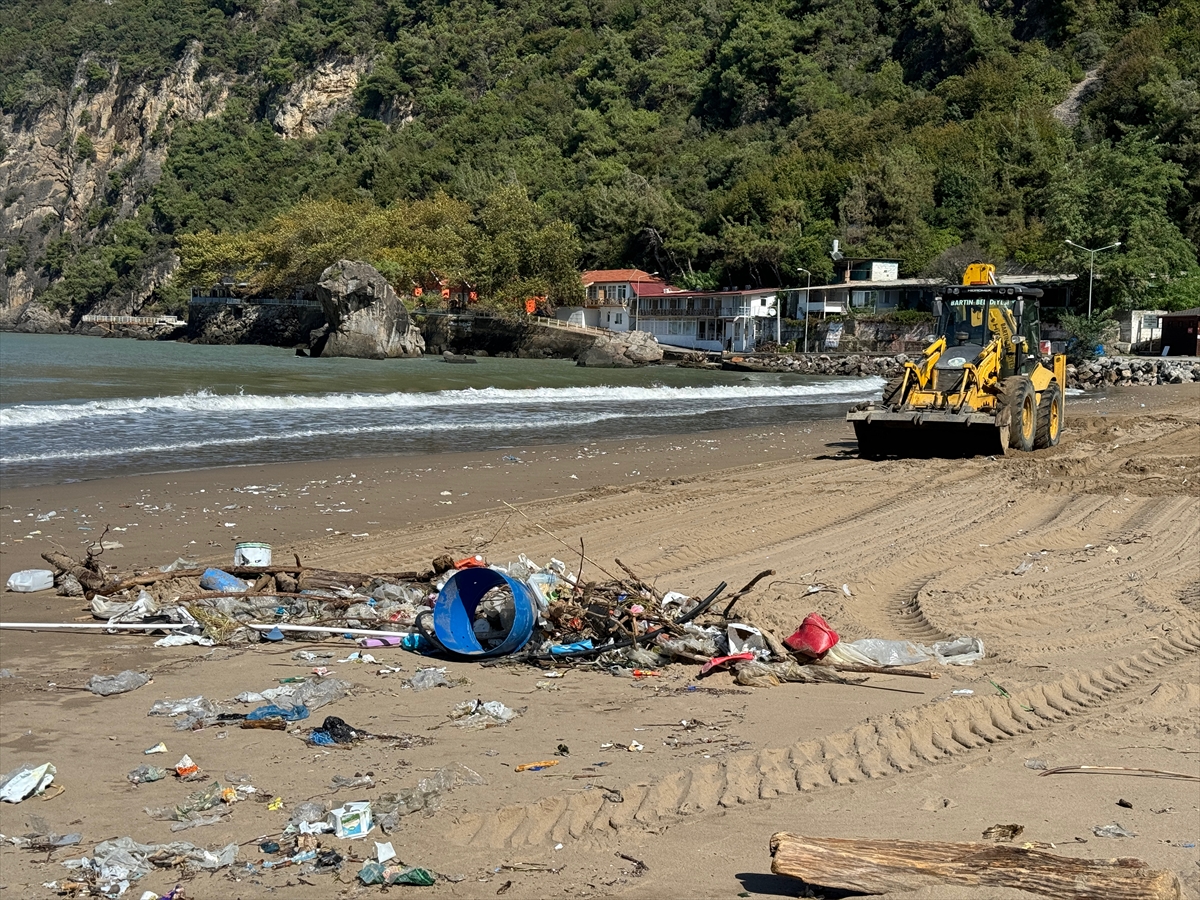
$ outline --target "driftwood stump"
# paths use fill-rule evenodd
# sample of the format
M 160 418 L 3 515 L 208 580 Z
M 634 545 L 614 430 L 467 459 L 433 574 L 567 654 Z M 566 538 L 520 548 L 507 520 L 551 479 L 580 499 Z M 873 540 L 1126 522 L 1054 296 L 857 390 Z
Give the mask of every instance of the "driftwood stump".
M 1149 869 L 1145 862 L 1134 858 L 1082 860 L 1019 847 L 989 843 L 819 838 L 781 832 L 771 837 L 772 873 L 799 878 L 811 884 L 875 894 L 916 889 L 929 885 L 961 885 L 965 887 L 1010 887 L 1052 897 L 1079 900 L 1183 900 L 1182 886 L 1175 872 Z

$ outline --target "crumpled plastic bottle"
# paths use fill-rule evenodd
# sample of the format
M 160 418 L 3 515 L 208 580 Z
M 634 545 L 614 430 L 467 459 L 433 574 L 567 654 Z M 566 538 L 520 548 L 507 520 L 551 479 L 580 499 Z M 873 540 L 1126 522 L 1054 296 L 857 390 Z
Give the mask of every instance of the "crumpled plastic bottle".
M 151 679 L 148 675 L 130 670 L 126 670 L 116 675 L 93 675 L 86 685 L 92 693 L 102 696 L 109 696 L 129 692 L 149 683 Z

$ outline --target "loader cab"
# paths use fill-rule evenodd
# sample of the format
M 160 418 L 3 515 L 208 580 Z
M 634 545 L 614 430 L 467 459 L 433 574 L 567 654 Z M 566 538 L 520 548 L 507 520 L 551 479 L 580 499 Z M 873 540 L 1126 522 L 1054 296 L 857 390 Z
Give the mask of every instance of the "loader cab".
M 1042 290 L 1016 285 L 955 285 L 945 288 L 941 297 L 934 300 L 934 312 L 938 319 L 937 335 L 945 339 L 946 347 L 935 366 L 937 370 L 961 369 L 967 363 L 978 364 L 987 346 L 994 340 L 999 339 L 1000 377 L 1030 373 L 1038 362 L 1040 331 L 1038 299 L 1042 294 Z

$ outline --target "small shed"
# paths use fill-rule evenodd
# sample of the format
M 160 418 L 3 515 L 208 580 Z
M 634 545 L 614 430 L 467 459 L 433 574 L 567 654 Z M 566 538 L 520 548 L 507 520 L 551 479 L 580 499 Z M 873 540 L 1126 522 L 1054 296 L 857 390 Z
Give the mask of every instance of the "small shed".
M 1162 351 L 1164 356 L 1200 356 L 1200 307 L 1162 315 L 1161 335 Z

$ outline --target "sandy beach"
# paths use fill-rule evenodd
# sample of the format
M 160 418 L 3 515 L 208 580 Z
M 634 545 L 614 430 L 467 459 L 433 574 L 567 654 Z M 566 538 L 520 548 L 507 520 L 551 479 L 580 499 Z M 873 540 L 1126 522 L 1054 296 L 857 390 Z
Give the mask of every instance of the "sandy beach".
M 966 634 L 984 640 L 988 657 L 970 667 L 941 668 L 937 680 L 874 674 L 862 685 L 737 686 L 726 673 L 697 679 L 698 666 L 671 665 L 658 677 L 634 679 L 583 666 L 552 682 L 532 668 L 445 662 L 457 685 L 415 693 L 401 686 L 425 659 L 400 649 L 374 650 L 379 665 L 337 663 L 356 647 L 348 641 L 159 649 L 140 636 L 5 631 L 0 636 L 0 741 L 0 773 L 24 763 L 53 762 L 62 794 L 0 807 L 0 833 L 22 835 L 39 816 L 55 831 L 83 833 L 82 845 L 48 854 L 0 844 L 0 897 L 52 897 L 68 871 L 59 864 L 112 837 L 243 846 L 233 867 L 183 878 L 178 870 L 157 870 L 130 887 L 127 898 L 183 884 L 186 898 L 369 897 L 382 892 L 353 878 L 377 840 L 391 840 L 402 861 L 454 877 L 429 886 L 388 890 L 449 897 L 630 897 L 839 896 L 772 874 L 767 842 L 776 831 L 837 837 L 975 840 L 997 822 L 1024 825 L 1018 841 L 1055 845 L 1049 852 L 1093 860 L 1129 855 L 1178 874 L 1188 892 L 1200 898 L 1200 783 L 1185 780 L 1076 774 L 1044 777 L 1025 762 L 1146 768 L 1200 775 L 1200 389 L 1184 385 L 1122 389 L 1068 401 L 1068 428 L 1058 448 L 996 459 L 860 461 L 849 426 L 835 420 L 641 440 L 507 447 L 484 451 L 215 469 L 5 490 L 0 510 L 0 575 L 42 564 L 39 553 L 57 544 L 77 556 L 109 526 L 104 562 L 120 573 L 184 558 L 228 564 L 236 541 L 268 541 L 284 559 L 365 572 L 424 568 L 438 554 L 482 553 L 494 562 L 559 557 L 575 569 L 581 538 L 588 558 L 608 567 L 618 557 L 661 589 L 703 596 L 724 580 L 735 590 L 763 569 L 776 570 L 736 606 L 738 618 L 786 636 L 815 609 L 847 640 L 872 637 L 934 641 Z M 297 648 L 334 653 L 329 668 L 355 685 L 353 695 L 322 711 L 374 732 L 415 737 L 323 750 L 284 732 L 211 728 L 185 733 L 145 713 L 156 699 L 196 696 L 225 700 L 311 669 L 291 656 Z M 432 813 L 407 816 L 396 834 L 352 841 L 322 838 L 348 858 L 337 875 L 261 869 L 258 842 L 280 832 L 298 802 L 366 799 L 408 787 L 450 762 L 466 765 L 487 782 L 457 787 Z M 218 780 L 246 773 L 261 795 L 283 797 L 283 810 L 242 801 L 218 824 L 176 833 L 143 810 L 178 803 L 197 786 L 166 781 L 134 786 L 125 774 L 145 762 L 172 763 L 185 752 Z M 93 621 L 84 602 L 43 593 L 3 595 L 3 621 Z M 503 728 L 468 732 L 447 722 L 453 705 L 472 698 L 501 700 L 522 714 Z M 145 670 L 154 682 L 130 693 L 102 699 L 82 688 L 90 675 Z M 930 887 L 887 894 L 888 898 L 1033 897 L 1019 890 Z M 370 772 L 375 789 L 331 792 L 332 778 Z M 519 764 L 551 758 L 564 743 L 570 749 L 552 769 L 517 773 Z M 1099 838 L 1092 828 L 1117 822 L 1137 837 Z M 141 752 L 161 740 L 170 753 L 149 759 Z M 816 582 L 847 589 L 805 594 Z

